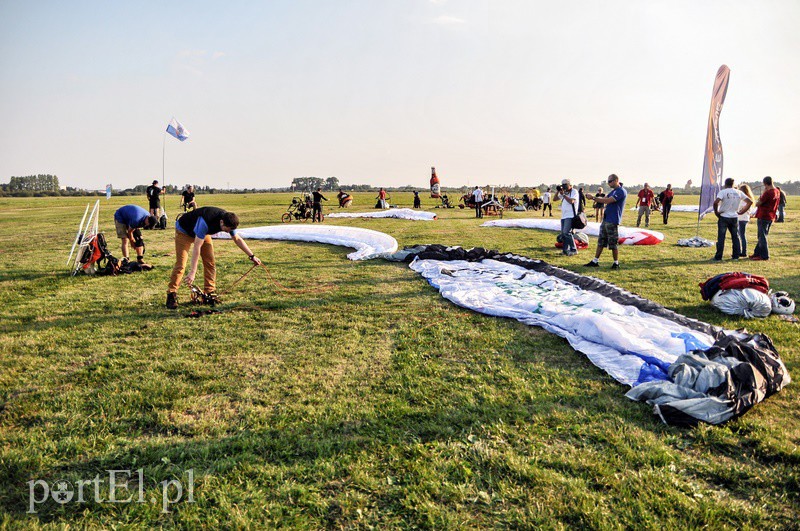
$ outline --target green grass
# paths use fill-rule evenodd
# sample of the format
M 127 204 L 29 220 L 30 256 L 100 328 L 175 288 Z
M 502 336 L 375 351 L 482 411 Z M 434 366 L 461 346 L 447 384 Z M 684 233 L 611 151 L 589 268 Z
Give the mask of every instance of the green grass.
M 800 515 L 800 400 L 796 383 L 726 426 L 680 429 L 663 426 L 646 405 L 627 400 L 622 387 L 556 336 L 514 321 L 481 316 L 448 303 L 408 266 L 380 261 L 349 262 L 346 248 L 287 242 L 250 242 L 278 282 L 303 293 L 278 290 L 263 271 L 255 270 L 226 296 L 219 314 L 188 320 L 185 290 L 178 313 L 163 309 L 166 287 L 174 256 L 171 231 L 145 232 L 152 272 L 112 278 L 70 277 L 64 265 L 86 198 L 0 199 L 0 451 L 0 527 L 119 527 L 458 528 L 797 528 Z M 696 232 L 696 214 L 673 213 L 671 225 L 651 224 L 668 238 L 661 246 L 621 248 L 622 270 L 610 272 L 608 251 L 594 274 L 688 316 L 732 329 L 745 328 L 770 334 L 792 375 L 799 377 L 799 327 L 776 318 L 745 320 L 722 315 L 700 300 L 698 283 L 715 274 L 737 269 L 732 262 L 709 263 L 714 250 L 677 248 L 673 243 Z M 591 252 L 565 259 L 554 247 L 554 232 L 481 228 L 470 210 L 439 210 L 436 223 L 389 220 L 326 220 L 326 224 L 361 226 L 389 233 L 403 245 L 427 243 L 486 247 L 523 254 L 583 273 Z M 144 469 L 146 503 L 94 503 L 41 503 L 28 515 L 28 480 L 86 480 L 106 475 L 102 499 L 108 499 L 107 469 Z M 772 225 L 770 262 L 741 262 L 737 268 L 767 276 L 773 286 L 800 298 L 799 198 L 790 198 L 788 223 Z M 291 195 L 200 195 L 198 201 L 238 212 L 245 227 L 277 223 Z M 229 242 L 217 242 L 218 286 L 223 291 L 249 269 L 246 257 Z M 185 479 L 187 469 L 194 472 L 194 503 L 179 502 L 162 514 L 160 480 Z M 102 227 L 118 255 L 112 212 L 132 198 L 102 199 Z M 373 194 L 357 194 L 353 211 L 371 210 Z M 710 218 L 701 224 L 701 236 L 714 240 L 717 226 Z M 411 194 L 393 194 L 392 203 L 411 205 Z M 750 226 L 750 251 L 755 245 L 755 226 Z M 696 203 L 696 198 L 678 197 L 678 203 Z M 172 215 L 179 199 L 168 198 Z

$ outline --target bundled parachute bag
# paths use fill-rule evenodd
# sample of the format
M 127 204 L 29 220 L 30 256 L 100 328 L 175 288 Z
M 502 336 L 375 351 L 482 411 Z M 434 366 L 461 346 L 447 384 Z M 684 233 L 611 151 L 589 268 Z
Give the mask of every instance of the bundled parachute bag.
M 583 232 L 575 232 L 574 234 L 574 238 L 576 242 L 580 242 L 586 244 L 587 248 L 589 243 L 589 239 L 587 235 Z
M 739 272 L 732 272 L 728 273 L 723 273 L 710 278 L 704 282 L 699 284 L 701 291 L 702 300 L 711 300 L 717 292 L 721 290 L 744 289 L 754 289 L 766 294 L 769 292 L 769 283 L 767 279 L 762 276 Z
M 744 289 L 728 289 L 719 291 L 711 298 L 711 304 L 725 314 L 734 315 L 739 315 L 749 318 L 760 318 L 767 317 L 772 312 L 772 302 L 769 296 L 756 289 L 746 288 Z
M 588 237 L 585 233 L 577 232 L 573 234 L 575 245 L 577 249 L 584 249 L 588 248 Z M 559 233 L 556 238 L 555 248 L 563 248 L 563 236 Z

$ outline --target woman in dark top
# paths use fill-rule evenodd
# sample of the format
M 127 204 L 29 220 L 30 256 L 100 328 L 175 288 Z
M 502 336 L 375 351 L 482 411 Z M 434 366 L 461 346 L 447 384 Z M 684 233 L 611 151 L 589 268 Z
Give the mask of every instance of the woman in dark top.
M 602 221 L 605 206 L 603 203 L 599 203 L 595 201 L 593 206 L 595 210 L 595 218 L 596 222 Z M 604 197 L 607 195 L 603 191 L 603 187 L 599 187 L 597 194 L 594 195 L 595 198 Z

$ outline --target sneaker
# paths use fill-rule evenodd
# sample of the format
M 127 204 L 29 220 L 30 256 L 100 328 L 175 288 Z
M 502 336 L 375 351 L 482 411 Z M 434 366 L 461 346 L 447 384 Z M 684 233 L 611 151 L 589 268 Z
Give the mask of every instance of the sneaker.
M 585 264 L 584 268 L 585 267 L 599 267 L 599 262 L 591 261 L 589 263 Z
M 723 260 L 721 258 L 713 257 L 709 260 L 713 262 L 719 262 Z
M 750 260 L 757 261 L 764 261 L 765 259 L 760 256 L 754 255 L 750 257 Z
M 620 269 L 620 267 L 619 263 L 613 263 L 611 267 L 612 270 L 616 270 Z
M 173 292 L 168 292 L 167 297 L 166 304 L 166 308 L 172 310 L 174 310 L 178 308 L 177 297 L 177 293 Z

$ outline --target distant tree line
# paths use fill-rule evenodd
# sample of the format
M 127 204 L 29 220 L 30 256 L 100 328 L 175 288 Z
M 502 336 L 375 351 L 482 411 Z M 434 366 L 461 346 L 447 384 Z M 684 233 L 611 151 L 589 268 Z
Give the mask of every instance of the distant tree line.
M 58 192 L 60 189 L 58 178 L 54 175 L 46 174 L 33 175 L 20 177 L 14 176 L 10 177 L 9 183 L 1 185 L 4 192 L 14 193 L 23 192 Z
M 337 177 L 319 177 L 308 176 L 294 178 L 289 186 L 272 188 L 216 188 L 208 186 L 195 186 L 195 194 L 213 194 L 217 193 L 236 194 L 274 192 L 286 192 L 305 193 L 321 188 L 325 191 L 334 191 L 341 189 L 351 192 L 378 192 L 379 186 L 363 184 L 341 184 Z M 5 184 L 0 183 L 0 196 L 27 197 L 62 196 L 105 196 L 105 190 L 90 190 L 73 187 L 60 188 L 57 175 L 40 174 L 21 177 L 11 177 L 9 182 Z M 538 189 L 543 192 L 549 187 L 555 189 L 556 184 L 560 184 L 560 180 L 551 184 L 543 183 L 531 186 L 522 186 L 517 183 L 510 185 L 495 185 L 496 192 L 506 194 L 524 194 L 533 189 Z M 143 196 L 148 185 L 143 184 L 129 188 L 111 190 L 114 196 Z M 673 189 L 677 195 L 699 195 L 701 187 L 674 184 Z M 788 181 L 783 183 L 775 182 L 789 195 L 800 195 L 800 181 Z M 385 191 L 396 192 L 426 191 L 428 187 L 405 186 L 384 186 Z M 475 186 L 447 186 L 445 181 L 442 187 L 443 193 L 456 194 L 464 194 Z M 575 187 L 590 191 L 606 185 L 604 181 L 596 183 L 572 183 Z M 180 194 L 184 187 L 166 185 L 166 194 Z M 629 192 L 636 193 L 644 186 L 640 185 L 629 185 L 623 181 L 623 185 Z M 756 194 L 760 193 L 761 179 L 748 183 Z M 485 189 L 490 189 L 492 184 L 480 184 Z M 659 191 L 666 187 L 654 186 L 654 190 Z M 737 186 L 743 181 L 736 179 Z

